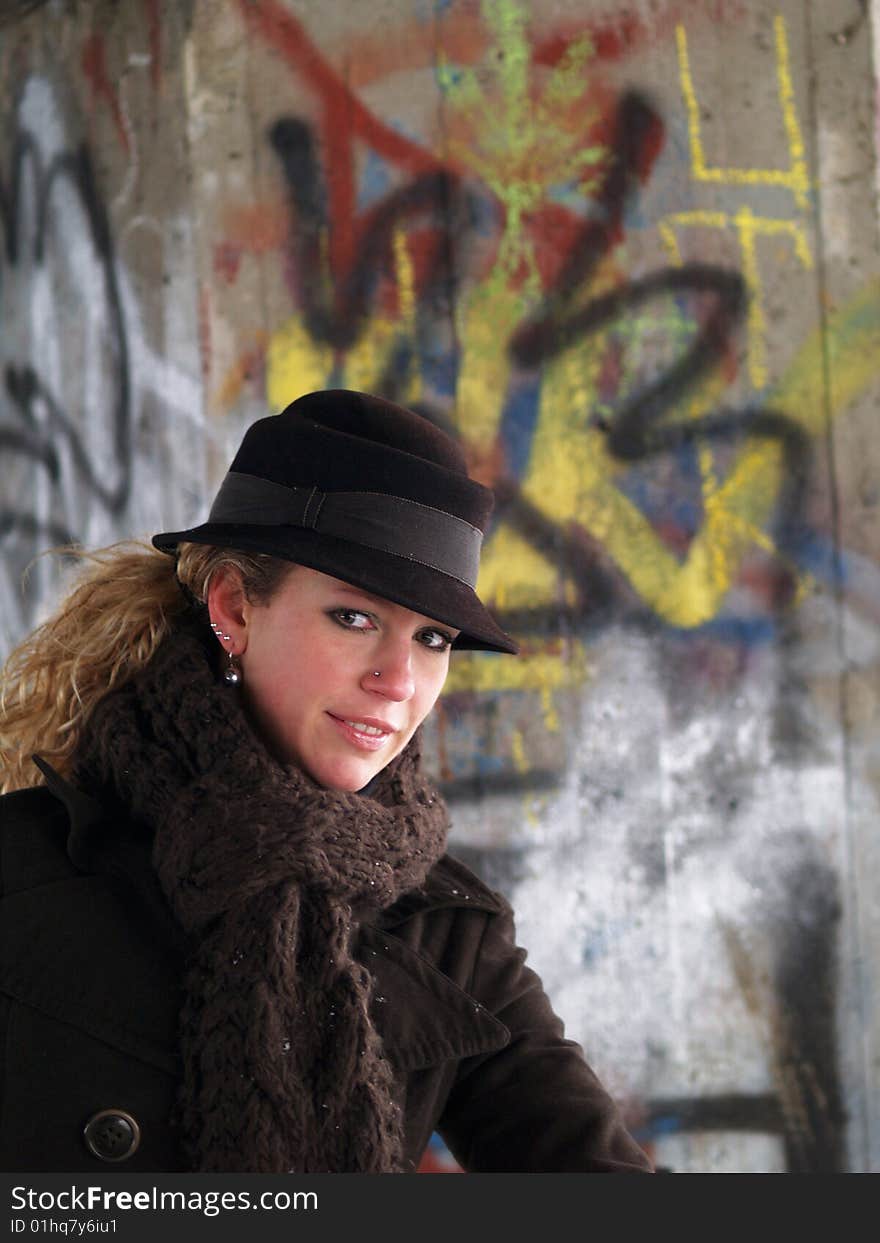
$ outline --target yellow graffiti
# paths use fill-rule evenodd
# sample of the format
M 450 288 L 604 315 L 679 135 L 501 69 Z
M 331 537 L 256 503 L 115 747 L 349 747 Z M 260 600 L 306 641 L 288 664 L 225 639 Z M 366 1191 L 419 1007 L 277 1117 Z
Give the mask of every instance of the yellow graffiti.
M 761 391 L 768 382 L 769 372 L 767 360 L 766 333 L 767 326 L 764 309 L 764 288 L 758 263 L 757 238 L 784 235 L 792 240 L 797 258 L 808 271 L 813 268 L 813 258 L 804 227 L 796 222 L 754 215 L 749 207 L 743 206 L 735 213 L 696 210 L 671 214 L 658 224 L 658 228 L 665 246 L 673 261 L 680 265 L 683 260 L 676 229 L 698 227 L 722 230 L 733 227 L 736 232 L 741 253 L 742 271 L 750 296 L 747 325 L 748 339 L 747 364 L 752 386 Z
M 415 338 L 416 310 L 415 272 L 405 230 L 397 227 L 392 234 L 392 251 L 399 312 L 394 318 L 380 314 L 370 317 L 357 341 L 345 354 L 341 382 L 346 387 L 363 391 L 373 391 L 401 340 Z M 281 409 L 301 395 L 326 386 L 339 362 L 330 346 L 315 340 L 308 331 L 300 315 L 291 317 L 271 335 L 266 355 L 266 387 L 268 402 L 273 409 Z M 421 377 L 417 367 L 411 365 L 407 383 L 401 388 L 400 399 L 412 403 L 421 398 Z
M 519 773 L 525 773 L 529 771 L 530 763 L 526 752 L 524 738 L 522 733 L 519 729 L 515 729 L 511 732 L 510 739 L 511 755 L 515 770 Z
M 409 252 L 406 231 L 399 227 L 394 230 L 392 241 L 396 282 L 400 309 L 399 322 L 403 329 L 412 333 L 415 324 L 416 308 L 415 279 L 414 266 Z
M 493 282 L 477 288 L 456 307 L 456 336 L 460 343 L 461 359 L 457 388 L 456 408 L 460 415 L 459 428 L 477 455 L 487 454 L 495 443 L 504 403 L 510 386 L 511 364 L 506 345 L 521 318 L 521 300 L 508 286 Z
M 746 169 L 730 167 L 709 167 L 703 147 L 700 109 L 690 64 L 687 35 L 683 25 L 676 28 L 681 88 L 687 112 L 693 178 L 698 181 L 725 184 L 781 186 L 791 191 L 799 208 L 807 210 L 810 185 L 803 141 L 796 110 L 785 21 L 779 14 L 774 21 L 778 94 L 786 134 L 790 162 L 788 169 Z
M 274 410 L 284 409 L 288 403 L 308 392 L 325 387 L 333 365 L 333 350 L 327 345 L 314 340 L 300 315 L 290 318 L 271 335 L 266 356 L 266 388 L 268 405 Z
M 481 653 L 455 653 L 444 694 L 495 690 L 540 692 L 546 718 L 553 727 L 559 727 L 551 699 L 552 693 L 585 682 L 592 672 L 583 643 L 577 639 L 541 645 L 538 649 L 523 648 L 520 660 L 505 660 L 504 656 Z
M 349 388 L 369 391 L 375 387 L 383 370 L 383 364 L 389 362 L 402 337 L 414 338 L 416 310 L 415 275 L 405 231 L 399 228 L 392 234 L 392 247 L 399 314 L 393 319 L 386 315 L 374 315 L 368 321 L 362 334 L 345 355 L 343 383 Z M 299 314 L 291 317 L 271 335 L 266 355 L 266 387 L 268 402 L 273 409 L 281 409 L 301 395 L 327 386 L 337 361 L 331 346 L 313 339 Z M 421 378 L 416 367 L 410 367 L 409 384 L 401 391 L 401 400 L 415 402 L 421 397 Z
M 589 394 L 578 389 L 578 360 L 568 354 L 550 369 L 542 386 L 540 415 L 522 493 L 544 517 L 550 519 L 575 538 L 580 529 L 603 547 L 638 594 L 666 623 L 693 628 L 715 617 L 749 550 L 756 546 L 773 553 L 774 545 L 764 529 L 773 513 L 784 481 L 782 448 L 776 441 L 752 438 L 721 483 L 715 477 L 708 451 L 702 452 L 704 520 L 682 561 L 661 539 L 646 516 L 614 484 L 621 467 L 607 452 L 605 436 L 588 424 Z M 808 338 L 778 385 L 767 396 L 768 405 L 783 412 L 812 437 L 820 433 L 876 379 L 876 359 L 880 353 L 880 282 L 873 282 Z M 492 600 L 504 582 L 502 598 L 516 607 L 558 606 L 561 588 L 558 570 L 537 575 L 533 549 L 518 562 L 509 533 L 502 526 L 485 550 L 478 590 Z
M 555 706 L 552 694 L 548 686 L 542 685 L 540 689 L 540 694 L 541 706 L 544 718 L 545 729 L 549 732 L 559 732 L 560 726 L 559 716 Z

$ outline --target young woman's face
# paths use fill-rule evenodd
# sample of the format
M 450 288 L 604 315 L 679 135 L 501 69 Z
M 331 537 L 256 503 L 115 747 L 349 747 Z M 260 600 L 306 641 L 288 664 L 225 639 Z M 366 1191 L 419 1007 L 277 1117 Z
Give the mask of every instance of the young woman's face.
M 450 646 L 459 631 L 313 570 L 296 565 L 267 605 L 251 604 L 239 593 L 237 633 L 209 596 L 213 616 L 233 635 L 242 671 L 242 691 L 251 716 L 265 740 L 281 760 L 294 762 L 323 787 L 352 792 L 360 789 L 403 750 L 438 698 L 448 672 Z

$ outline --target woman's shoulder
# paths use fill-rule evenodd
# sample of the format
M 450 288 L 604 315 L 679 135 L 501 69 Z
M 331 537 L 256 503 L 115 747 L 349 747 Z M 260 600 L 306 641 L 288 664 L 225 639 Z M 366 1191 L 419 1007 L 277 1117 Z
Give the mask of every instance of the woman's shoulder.
M 23 819 L 31 823 L 53 817 L 64 816 L 64 807 L 60 800 L 44 785 L 38 785 L 11 791 L 0 796 L 0 827 Z
M 454 855 L 448 853 L 443 855 L 428 875 L 428 883 L 438 894 L 442 894 L 454 905 L 475 906 L 497 913 L 507 912 L 509 905 L 505 897 L 486 883 L 470 868 Z
M 474 872 L 453 855 L 446 853 L 434 864 L 420 886 L 404 894 L 390 907 L 381 913 L 380 925 L 389 928 L 414 916 L 449 910 L 472 910 L 491 915 L 510 914 L 511 908 L 503 895 L 490 887 Z
M 0 797 L 0 893 L 7 894 L 65 878 L 76 872 L 67 852 L 69 822 L 67 808 L 45 785 L 13 791 Z

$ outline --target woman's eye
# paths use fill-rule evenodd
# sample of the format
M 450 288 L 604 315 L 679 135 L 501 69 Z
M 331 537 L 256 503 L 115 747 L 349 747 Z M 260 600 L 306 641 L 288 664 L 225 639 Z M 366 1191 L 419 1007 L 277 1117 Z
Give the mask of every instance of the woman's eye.
M 453 637 L 449 634 L 443 631 L 435 629 L 422 630 L 418 636 L 420 642 L 429 649 L 442 652 L 448 649 L 453 644 Z
M 339 608 L 331 611 L 329 615 L 339 624 L 348 629 L 365 630 L 373 628 L 372 620 L 369 615 L 361 611 L 347 608 Z

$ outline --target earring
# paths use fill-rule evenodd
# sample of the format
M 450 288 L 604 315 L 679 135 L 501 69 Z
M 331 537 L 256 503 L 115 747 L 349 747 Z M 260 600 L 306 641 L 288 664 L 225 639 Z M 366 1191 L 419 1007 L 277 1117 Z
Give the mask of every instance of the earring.
M 228 649 L 226 652 L 228 663 L 222 674 L 222 679 L 225 685 L 233 687 L 240 685 L 242 681 L 242 671 L 232 651 Z M 210 621 L 210 627 L 220 642 L 230 642 L 232 638 L 231 634 L 224 633 L 222 628 L 213 621 Z
M 227 652 L 228 663 L 226 668 L 223 673 L 223 681 L 225 685 L 233 687 L 240 685 L 242 681 L 242 671 L 232 651 Z

